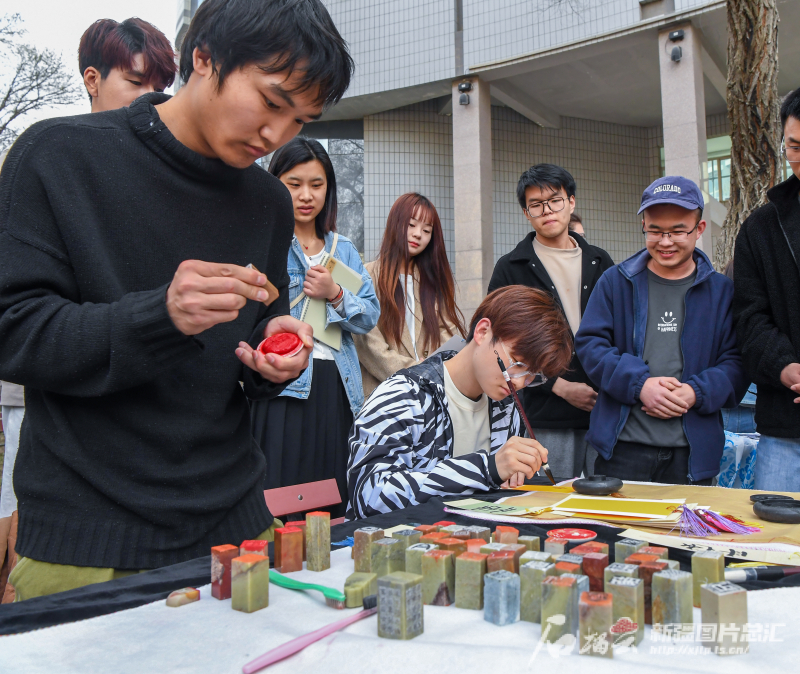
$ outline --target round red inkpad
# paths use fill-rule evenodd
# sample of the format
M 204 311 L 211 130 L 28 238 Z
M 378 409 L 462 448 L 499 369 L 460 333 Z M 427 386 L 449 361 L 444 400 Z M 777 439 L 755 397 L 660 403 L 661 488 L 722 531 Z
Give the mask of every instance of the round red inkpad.
M 567 528 L 561 528 L 548 531 L 548 537 L 572 541 L 586 541 L 593 540 L 597 535 L 596 533 L 590 530 Z
M 257 350 L 266 355 L 270 353 L 286 357 L 290 357 L 295 355 L 301 351 L 304 345 L 302 341 L 296 334 L 290 333 L 277 333 L 267 338 L 260 343 Z

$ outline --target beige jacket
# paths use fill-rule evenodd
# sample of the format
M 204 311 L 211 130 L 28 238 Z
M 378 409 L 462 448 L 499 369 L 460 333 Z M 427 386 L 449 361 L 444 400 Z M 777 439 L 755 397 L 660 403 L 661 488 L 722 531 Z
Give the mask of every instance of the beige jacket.
M 391 347 L 377 325 L 369 333 L 361 335 L 352 334 L 360 362 L 365 398 L 369 396 L 376 387 L 394 373 L 417 363 L 408 326 L 404 325 L 399 348 Z M 415 273 L 414 280 L 415 310 L 415 338 L 417 346 L 422 347 L 422 336 L 423 318 L 419 292 L 419 274 Z M 458 331 L 440 316 L 440 338 L 442 344 Z M 374 261 L 365 265 L 377 290 L 378 274 L 378 262 Z M 422 361 L 430 355 L 427 350 L 418 354 Z M 448 325 L 452 333 L 448 333 Z

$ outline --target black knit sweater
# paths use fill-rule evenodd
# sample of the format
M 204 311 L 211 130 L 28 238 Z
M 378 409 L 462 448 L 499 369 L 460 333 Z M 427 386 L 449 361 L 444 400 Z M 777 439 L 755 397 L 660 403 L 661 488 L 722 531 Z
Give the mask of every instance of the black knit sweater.
M 140 569 L 169 565 L 208 553 L 209 547 L 255 537 L 273 522 L 260 489 L 265 469 L 264 457 L 251 436 L 247 398 L 272 398 L 282 390 L 241 365 L 234 352 L 239 340 L 260 341 L 267 318 L 288 312 L 287 255 L 294 227 L 290 194 L 278 180 L 257 167 L 240 170 L 198 155 L 179 143 L 162 122 L 153 106 L 169 97 L 150 93 L 122 110 L 44 121 L 32 126 L 11 148 L 0 174 L 0 378 L 26 386 L 26 411 L 13 481 L 19 502 L 18 554 L 38 560 L 69 565 Z M 249 301 L 236 319 L 189 338 L 175 329 L 166 309 L 166 291 L 180 262 L 189 259 L 257 266 L 282 292 L 271 308 Z

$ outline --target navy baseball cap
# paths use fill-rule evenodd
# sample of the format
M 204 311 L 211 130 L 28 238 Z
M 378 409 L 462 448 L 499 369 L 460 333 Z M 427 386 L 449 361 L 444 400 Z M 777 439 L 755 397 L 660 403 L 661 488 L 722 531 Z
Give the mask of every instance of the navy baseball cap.
M 659 204 L 673 204 L 690 210 L 699 209 L 704 210 L 704 200 L 700 189 L 692 180 L 679 176 L 666 176 L 655 181 L 644 190 L 641 200 L 641 204 L 638 214 L 642 213 L 648 207 Z

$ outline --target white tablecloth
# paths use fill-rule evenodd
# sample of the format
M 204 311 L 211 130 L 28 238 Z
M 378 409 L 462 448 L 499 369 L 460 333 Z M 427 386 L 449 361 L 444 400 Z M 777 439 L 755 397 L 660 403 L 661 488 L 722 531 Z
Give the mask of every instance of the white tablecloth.
M 575 654 L 558 656 L 541 646 L 535 656 L 541 626 L 523 621 L 502 628 L 483 621 L 483 612 L 428 606 L 424 609 L 425 634 L 407 642 L 378 639 L 376 617 L 367 618 L 265 671 L 277 674 L 312 671 L 333 674 L 410 672 L 421 668 L 441 674 L 473 672 L 519 671 L 573 672 L 591 666 L 594 673 L 651 672 L 793 672 L 797 666 L 796 648 L 800 640 L 800 627 L 797 622 L 800 587 L 749 592 L 749 622 L 764 625 L 780 625 L 771 630 L 775 640 L 751 642 L 749 654 L 724 658 L 705 651 L 699 642 L 653 643 L 650 629 L 637 650 L 609 660 Z M 178 608 L 167 608 L 163 601 L 110 615 L 19 635 L 0 637 L 0 673 L 5 674 L 133 674 L 162 674 L 238 673 L 246 662 L 279 644 L 350 614 L 356 609 L 338 611 L 325 606 L 319 593 L 294 592 L 271 585 L 269 607 L 249 615 L 231 610 L 229 601 L 213 600 L 208 586 L 201 588 L 202 601 Z M 303 571 L 291 576 L 340 588 L 354 567 L 348 549 L 332 553 L 332 569 L 321 573 Z M 695 608 L 695 622 L 700 622 L 700 610 Z

